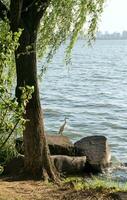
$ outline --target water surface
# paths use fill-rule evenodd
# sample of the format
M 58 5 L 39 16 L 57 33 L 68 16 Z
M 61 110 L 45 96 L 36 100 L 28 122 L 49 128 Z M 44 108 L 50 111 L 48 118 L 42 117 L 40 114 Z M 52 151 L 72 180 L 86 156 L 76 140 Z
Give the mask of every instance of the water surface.
M 127 40 L 122 40 L 96 41 L 92 48 L 85 46 L 83 41 L 79 40 L 76 44 L 72 54 L 72 64 L 70 67 L 66 67 L 63 62 L 64 52 L 64 47 L 62 46 L 49 66 L 43 80 L 40 84 L 41 94 L 41 102 L 43 107 L 45 119 L 45 128 L 47 132 L 53 132 L 57 134 L 60 126 L 63 122 L 65 115 L 68 119 L 64 134 L 70 137 L 73 142 L 83 137 L 91 135 L 103 135 L 107 137 L 111 147 L 112 155 L 114 156 L 122 162 L 127 162 Z M 40 67 L 41 63 L 39 63 Z

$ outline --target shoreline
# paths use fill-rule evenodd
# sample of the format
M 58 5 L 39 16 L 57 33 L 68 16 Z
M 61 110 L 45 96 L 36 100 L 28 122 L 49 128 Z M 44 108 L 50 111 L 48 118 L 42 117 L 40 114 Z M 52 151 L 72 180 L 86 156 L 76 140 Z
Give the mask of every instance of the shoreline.
M 119 195 L 127 195 L 127 191 L 126 193 L 125 190 L 121 191 L 116 187 L 110 186 L 110 188 L 107 187 L 107 188 L 98 183 L 99 184 L 94 187 L 93 187 L 89 185 L 89 187 L 81 187 L 83 186 L 81 181 L 77 179 L 74 180 L 69 182 L 64 180 L 64 183 L 63 183 L 59 186 L 53 184 L 40 181 L 22 180 L 16 180 L 4 178 L 0 180 L 0 200 L 4 200 L 8 199 L 13 200 L 31 200 L 29 199 L 36 200 L 84 200 L 82 199 L 89 200 L 117 200 Z

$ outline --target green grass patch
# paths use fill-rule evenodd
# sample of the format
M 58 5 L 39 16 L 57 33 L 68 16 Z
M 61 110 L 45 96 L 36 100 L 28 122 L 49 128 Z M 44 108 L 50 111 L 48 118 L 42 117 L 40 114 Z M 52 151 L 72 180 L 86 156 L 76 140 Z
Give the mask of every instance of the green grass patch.
M 74 187 L 75 190 L 85 190 L 94 189 L 98 191 L 109 190 L 112 192 L 125 191 L 127 191 L 127 183 L 125 184 L 115 181 L 114 181 L 110 179 L 102 178 L 93 176 L 90 178 L 71 177 L 64 179 L 63 183 L 64 182 L 65 184 L 69 184 Z

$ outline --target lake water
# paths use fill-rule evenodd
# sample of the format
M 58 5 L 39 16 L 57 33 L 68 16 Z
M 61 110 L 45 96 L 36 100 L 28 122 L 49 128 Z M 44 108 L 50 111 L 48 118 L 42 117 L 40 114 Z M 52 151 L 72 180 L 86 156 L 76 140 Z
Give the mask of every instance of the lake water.
M 67 118 L 67 125 L 65 128 L 64 134 L 70 137 L 74 141 L 86 136 L 93 135 L 103 135 L 107 137 L 111 147 L 112 155 L 122 162 L 127 162 L 127 40 L 122 40 L 96 41 L 92 47 L 87 47 L 81 39 L 75 45 L 72 55 L 72 65 L 67 67 L 63 64 L 64 52 L 64 47 L 61 47 L 60 49 L 49 66 L 47 71 L 40 85 L 41 93 L 41 100 L 44 112 L 45 120 L 45 128 L 47 132 L 57 133 L 64 120 L 65 115 Z

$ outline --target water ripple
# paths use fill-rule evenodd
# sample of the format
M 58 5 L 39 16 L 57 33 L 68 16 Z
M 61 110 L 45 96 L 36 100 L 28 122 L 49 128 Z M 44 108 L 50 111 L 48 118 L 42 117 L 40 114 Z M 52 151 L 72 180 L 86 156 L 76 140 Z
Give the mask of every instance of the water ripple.
M 40 84 L 41 94 L 41 99 L 44 110 L 46 131 L 57 132 L 60 126 L 63 122 L 66 115 L 68 117 L 67 124 L 65 131 L 65 135 L 68 135 L 74 141 L 85 136 L 98 134 L 99 135 L 105 135 L 109 140 L 112 150 L 112 154 L 119 159 L 124 162 L 127 158 L 127 103 L 127 59 L 126 55 L 127 49 L 127 41 L 97 41 L 93 47 L 94 48 L 87 48 L 82 45 L 82 41 L 78 41 L 73 51 L 72 60 L 72 66 L 66 67 L 62 64 L 63 58 L 64 46 L 62 46 L 49 67 L 47 72 Z M 41 67 L 41 63 L 39 60 L 39 64 Z

